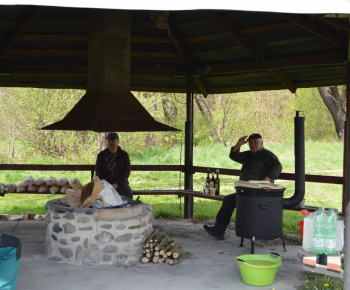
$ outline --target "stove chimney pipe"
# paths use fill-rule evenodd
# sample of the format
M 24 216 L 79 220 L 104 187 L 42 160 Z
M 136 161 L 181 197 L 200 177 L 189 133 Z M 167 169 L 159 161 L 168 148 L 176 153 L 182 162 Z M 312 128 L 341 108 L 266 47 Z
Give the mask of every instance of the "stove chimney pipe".
M 292 197 L 283 199 L 283 208 L 289 208 L 297 206 L 301 202 L 304 197 L 305 193 L 305 140 L 304 125 L 305 117 L 299 117 L 299 111 L 297 111 L 294 120 L 294 130 L 295 162 L 295 192 Z

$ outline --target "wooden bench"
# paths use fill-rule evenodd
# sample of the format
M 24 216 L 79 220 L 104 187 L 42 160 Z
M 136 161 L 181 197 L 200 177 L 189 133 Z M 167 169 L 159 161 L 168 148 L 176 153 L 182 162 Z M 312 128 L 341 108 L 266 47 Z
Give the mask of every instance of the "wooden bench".
M 214 200 L 222 201 L 223 200 L 225 196 L 224 195 L 212 196 L 208 195 L 204 195 L 202 192 L 190 190 L 133 190 L 133 192 L 134 196 L 141 195 L 175 195 L 179 197 L 187 196 L 191 197 L 195 197 L 207 199 Z
M 40 171 L 89 171 L 92 179 L 94 175 L 95 165 L 54 165 L 10 164 L 0 164 L 0 170 L 11 170 Z M 133 195 L 173 195 L 182 196 L 186 199 L 194 197 L 202 198 L 210 200 L 215 200 L 222 201 L 224 197 L 223 195 L 213 196 L 204 195 L 202 192 L 190 190 L 135 190 Z M 177 171 L 184 172 L 184 165 L 131 165 L 132 171 Z M 327 176 L 311 175 L 305 174 L 305 182 L 310 182 L 334 184 L 343 184 L 344 180 L 344 176 Z M 192 170 L 192 174 L 199 173 L 215 172 L 217 168 L 193 166 Z M 220 175 L 239 176 L 241 170 L 233 169 L 220 168 Z M 312 212 L 317 210 L 318 207 L 312 206 L 305 206 L 303 207 L 298 207 L 288 208 L 287 210 L 299 211 L 303 209 L 306 209 Z M 278 179 L 287 180 L 295 180 L 295 174 L 289 173 L 281 173 Z M 37 192 L 30 192 L 31 194 L 35 194 Z M 189 206 L 185 203 L 185 208 Z
M 175 195 L 179 197 L 184 197 L 184 196 L 201 198 L 206 199 L 212 200 L 223 201 L 225 195 L 212 196 L 208 195 L 204 195 L 202 192 L 190 190 L 133 190 L 133 192 L 134 196 L 141 195 Z M 308 206 L 306 205 L 302 207 L 295 207 L 286 209 L 284 210 L 300 211 L 303 209 L 305 209 L 311 212 L 313 212 L 317 211 L 318 207 L 314 206 Z

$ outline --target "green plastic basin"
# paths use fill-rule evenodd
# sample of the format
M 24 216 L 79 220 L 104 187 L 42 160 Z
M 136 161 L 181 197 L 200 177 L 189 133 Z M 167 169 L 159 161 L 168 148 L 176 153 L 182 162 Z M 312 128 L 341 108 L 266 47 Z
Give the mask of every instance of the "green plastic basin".
M 238 264 L 243 282 L 246 284 L 254 286 L 264 286 L 271 285 L 273 282 L 278 269 L 282 264 L 282 260 L 279 254 L 275 253 L 261 255 L 257 254 L 253 254 L 238 256 L 235 260 Z

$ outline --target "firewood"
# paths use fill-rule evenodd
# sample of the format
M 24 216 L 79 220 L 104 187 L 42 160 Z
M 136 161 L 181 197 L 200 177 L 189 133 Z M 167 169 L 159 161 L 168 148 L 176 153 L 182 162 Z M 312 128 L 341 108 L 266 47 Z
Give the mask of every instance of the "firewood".
M 159 256 L 160 255 L 159 251 L 154 251 L 154 255 L 157 256 Z
M 25 192 L 27 188 L 24 184 L 25 183 L 19 183 L 16 187 L 16 192 L 19 193 Z
M 165 261 L 167 263 L 169 263 L 170 259 L 171 258 L 166 258 Z
M 38 186 L 35 185 L 35 184 L 31 184 L 33 185 L 29 185 L 27 188 L 27 191 L 30 192 L 37 192 L 38 190 Z
M 173 245 L 174 247 L 174 243 L 172 242 L 168 244 L 160 251 L 161 256 L 162 254 L 163 256 L 165 252 L 166 253 Z
M 185 259 L 191 257 L 191 254 L 188 252 L 185 253 L 178 258 L 173 260 L 173 264 L 175 265 L 179 263 Z
M 166 234 L 161 240 L 157 247 L 159 248 L 157 249 L 156 247 L 156 250 L 158 250 L 164 247 L 164 245 L 166 242 L 169 236 L 169 234 Z
M 161 232 L 158 232 L 156 236 L 155 236 L 153 240 L 156 242 L 159 241 L 164 237 L 165 233 Z
M 151 239 L 153 239 L 154 236 L 158 233 L 158 229 L 157 229 L 153 231 L 148 237 L 146 241 L 146 244 L 149 244 Z
M 170 249 L 169 250 L 167 253 L 168 256 L 172 255 L 176 250 L 177 252 L 177 249 L 181 246 L 180 243 L 177 243 Z
M 158 263 L 163 263 L 164 259 L 163 258 L 159 258 L 158 261 Z
M 41 177 L 39 177 L 35 180 L 34 184 L 37 186 L 40 186 L 45 184 L 45 179 Z
M 49 192 L 52 194 L 56 194 L 60 192 L 61 188 L 61 186 L 57 185 L 52 185 L 51 187 L 50 185 Z
M 180 247 L 177 251 L 173 253 L 173 258 L 178 258 L 181 252 L 182 253 L 183 252 L 183 248 Z
M 44 184 L 45 185 L 40 185 L 38 188 L 38 192 L 41 193 L 48 192 L 50 187 L 48 185 Z
M 168 256 L 167 254 L 162 254 L 162 256 L 165 260 Z
M 56 183 L 56 179 L 53 177 L 48 177 L 45 181 L 46 185 L 51 186 L 55 185 Z
M 64 186 L 68 184 L 68 179 L 66 178 L 60 178 L 56 180 L 56 184 L 60 186 Z
M 174 259 L 168 258 L 168 262 L 171 266 L 174 262 Z
M 10 184 L 6 184 L 5 188 L 7 188 L 7 192 L 10 193 L 15 193 L 16 191 L 16 184 L 14 183 L 8 183 Z
M 35 180 L 31 177 L 27 177 L 25 178 L 24 178 L 22 182 L 25 186 L 29 186 L 33 184 L 34 184 Z
M 63 186 L 62 187 L 60 191 L 61 193 L 66 194 L 66 193 L 68 189 L 72 189 L 72 187 L 68 184 L 67 184 Z
M 80 185 L 80 187 L 82 186 L 80 181 L 76 178 L 71 178 L 73 179 L 70 179 L 68 183 L 70 183 L 68 184 L 72 186 L 73 189 L 73 187 L 72 185 Z M 74 191 L 75 189 L 79 189 L 75 187 L 74 187 Z
M 152 235 L 153 235 L 156 230 L 152 230 L 149 234 L 144 237 L 144 240 L 146 240 Z
M 146 263 L 150 262 L 151 259 L 147 257 L 142 257 L 141 261 L 144 263 Z
M 154 252 L 148 252 L 147 254 L 146 252 L 146 257 L 151 258 L 154 256 Z
M 7 190 L 7 187 L 6 189 L 4 184 L 0 184 L 0 195 L 3 196 L 4 196 L 4 195 Z
M 159 256 L 154 256 L 152 260 L 154 262 L 152 263 L 157 263 L 159 258 Z

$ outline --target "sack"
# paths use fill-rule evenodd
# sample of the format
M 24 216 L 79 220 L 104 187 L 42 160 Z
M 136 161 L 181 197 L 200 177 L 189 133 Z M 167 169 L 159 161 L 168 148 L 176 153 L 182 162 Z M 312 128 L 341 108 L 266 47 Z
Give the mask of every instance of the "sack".
M 344 245 L 344 220 L 337 220 L 336 235 L 336 250 L 340 252 L 343 249 Z
M 122 204 L 122 200 L 120 196 L 116 190 L 110 183 L 105 180 L 101 180 L 101 183 L 105 184 L 105 186 L 97 197 L 93 205 L 91 206 L 94 208 L 105 208 L 118 206 Z
M 303 233 L 303 237 L 302 248 L 307 252 L 311 252 L 312 250 L 313 239 L 314 227 L 314 218 L 315 212 L 311 213 L 306 217 L 304 219 Z

